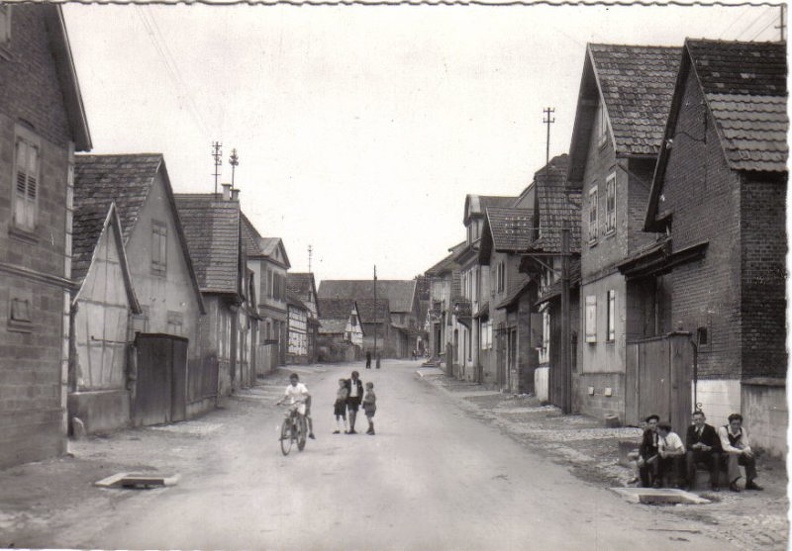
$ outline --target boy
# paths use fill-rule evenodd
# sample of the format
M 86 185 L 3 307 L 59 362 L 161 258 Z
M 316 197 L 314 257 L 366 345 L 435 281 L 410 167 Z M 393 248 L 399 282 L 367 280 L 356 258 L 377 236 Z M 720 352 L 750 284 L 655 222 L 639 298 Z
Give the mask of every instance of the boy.
M 366 393 L 363 399 L 362 404 L 365 413 L 369 424 L 369 429 L 365 432 L 370 435 L 375 435 L 373 420 L 376 410 L 376 396 L 373 390 L 374 386 L 372 382 L 365 383 Z
M 290 383 L 286 388 L 284 395 L 275 405 L 280 405 L 288 399 L 290 404 L 298 403 L 298 412 L 307 422 L 310 438 L 314 439 L 315 437 L 312 431 L 312 420 L 310 416 L 310 401 L 311 397 L 306 386 L 299 382 L 299 377 L 296 373 L 292 373 L 289 378 Z
M 346 379 L 342 378 L 338 380 L 339 386 L 336 399 L 334 406 L 334 412 L 337 425 L 337 429 L 332 434 L 339 434 L 343 423 L 344 432 L 347 432 L 346 404 L 349 391 L 346 386 Z

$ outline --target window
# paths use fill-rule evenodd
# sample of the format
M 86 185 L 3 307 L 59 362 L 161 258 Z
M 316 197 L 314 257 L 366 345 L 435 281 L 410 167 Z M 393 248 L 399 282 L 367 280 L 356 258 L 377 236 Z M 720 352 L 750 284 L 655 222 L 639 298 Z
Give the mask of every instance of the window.
M 497 288 L 497 292 L 503 292 L 506 287 L 506 276 L 505 263 L 501 260 L 497 265 L 496 276 Z
M 0 4 L 0 47 L 8 46 L 11 38 L 11 7 L 7 4 Z
M 589 217 L 588 238 L 590 244 L 596 243 L 598 235 L 598 191 L 597 186 L 593 186 L 589 193 Z
M 603 102 L 600 100 L 597 110 L 597 142 L 600 147 L 606 143 L 608 135 L 608 123 L 606 110 Z
M 585 330 L 586 334 L 585 338 L 587 343 L 596 343 L 596 296 L 586 296 L 585 306 L 586 304 Z
M 8 313 L 8 329 L 11 331 L 26 332 L 30 332 L 32 328 L 32 309 L 33 295 L 32 291 L 19 290 L 11 293 L 13 293 L 10 300 L 10 309 Z
M 606 206 L 605 233 L 608 234 L 614 233 L 616 229 L 616 181 L 615 174 L 611 174 L 606 181 Z
M 616 290 L 609 290 L 608 294 L 607 326 L 608 330 L 607 341 L 615 341 L 616 309 Z
M 37 202 L 40 165 L 40 140 L 31 132 L 18 125 L 16 133 L 15 166 L 14 173 L 15 177 L 14 200 L 14 223 L 16 227 L 28 231 L 34 231 L 37 220 Z
M 154 221 L 152 224 L 152 245 L 151 249 L 152 261 L 152 273 L 156 275 L 165 275 L 167 271 L 167 226 L 163 223 Z

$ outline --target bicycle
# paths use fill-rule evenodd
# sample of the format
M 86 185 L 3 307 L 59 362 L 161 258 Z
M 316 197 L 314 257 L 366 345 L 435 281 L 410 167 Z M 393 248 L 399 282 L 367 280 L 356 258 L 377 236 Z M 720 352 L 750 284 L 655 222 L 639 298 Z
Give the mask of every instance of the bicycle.
M 300 415 L 298 409 L 300 405 L 296 403 L 290 405 L 288 410 L 285 414 L 283 422 L 281 426 L 280 444 L 283 455 L 287 455 L 290 453 L 292 446 L 296 443 L 299 451 L 303 451 L 306 441 L 307 428 L 304 416 Z

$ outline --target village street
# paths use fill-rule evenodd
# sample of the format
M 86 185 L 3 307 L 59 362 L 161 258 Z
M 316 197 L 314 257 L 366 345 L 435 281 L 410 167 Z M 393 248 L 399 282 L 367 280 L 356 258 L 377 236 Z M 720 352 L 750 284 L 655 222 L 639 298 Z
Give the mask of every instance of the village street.
M 75 458 L 22 466 L 0 473 L 5 490 L 0 498 L 0 547 L 199 549 L 579 549 L 587 550 L 628 549 L 639 541 L 648 549 L 737 549 L 708 531 L 657 508 L 628 503 L 602 485 L 585 483 L 571 474 L 568 468 L 531 451 L 457 406 L 449 395 L 416 375 L 417 362 L 386 360 L 380 370 L 365 370 L 361 364 L 296 368 L 314 395 L 314 430 L 318 439 L 308 441 L 305 451 L 283 456 L 278 446 L 277 428 L 282 410 L 273 405 L 285 387 L 290 370 L 280 369 L 256 388 L 240 392 L 221 409 L 202 418 L 169 426 L 121 432 L 70 444 Z M 379 405 L 376 421 L 377 436 L 333 434 L 332 404 L 339 376 L 348 377 L 352 369 L 359 369 L 362 380 L 375 382 Z M 180 475 L 176 486 L 148 490 L 100 489 L 92 483 L 116 472 L 144 472 Z M 365 430 L 365 418 L 356 427 Z

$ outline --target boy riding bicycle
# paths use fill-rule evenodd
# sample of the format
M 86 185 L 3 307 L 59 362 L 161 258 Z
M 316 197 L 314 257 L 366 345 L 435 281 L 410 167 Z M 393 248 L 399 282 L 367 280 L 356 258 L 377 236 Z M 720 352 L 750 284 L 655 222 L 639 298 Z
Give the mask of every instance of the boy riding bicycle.
M 313 439 L 314 435 L 312 429 L 312 420 L 310 414 L 311 397 L 306 386 L 299 382 L 299 377 L 296 373 L 292 373 L 289 378 L 291 382 L 286 388 L 284 395 L 275 405 L 281 405 L 288 399 L 290 404 L 297 404 L 297 410 L 299 415 L 306 420 L 309 432 L 309 437 Z

